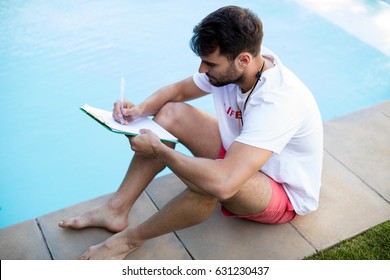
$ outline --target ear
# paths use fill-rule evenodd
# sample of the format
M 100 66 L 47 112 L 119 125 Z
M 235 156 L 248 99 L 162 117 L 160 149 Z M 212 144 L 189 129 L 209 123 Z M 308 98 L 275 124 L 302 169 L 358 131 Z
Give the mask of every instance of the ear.
M 252 59 L 252 55 L 248 52 L 241 52 L 237 57 L 237 61 L 238 67 L 240 67 L 242 69 L 246 68 L 249 63 L 250 63 Z

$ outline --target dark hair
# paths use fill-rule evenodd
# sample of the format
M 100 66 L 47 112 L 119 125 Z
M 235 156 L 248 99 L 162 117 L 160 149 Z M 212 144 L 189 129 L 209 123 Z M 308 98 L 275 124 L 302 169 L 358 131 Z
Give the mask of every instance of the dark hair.
M 242 52 L 247 51 L 254 56 L 259 54 L 263 36 L 263 29 L 261 20 L 250 10 L 235 6 L 227 6 L 221 8 L 210 14 L 194 27 L 193 32 L 194 32 L 189 45 L 196 55 L 201 56 L 206 56 L 212 53 L 219 47 L 221 55 L 226 56 L 229 60 L 233 60 Z

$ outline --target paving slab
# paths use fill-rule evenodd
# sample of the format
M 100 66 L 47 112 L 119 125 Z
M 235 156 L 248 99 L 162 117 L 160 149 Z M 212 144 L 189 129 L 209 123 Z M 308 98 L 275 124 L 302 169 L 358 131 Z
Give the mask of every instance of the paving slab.
M 201 224 L 182 230 L 176 232 L 178 236 L 194 259 L 202 260 L 251 259 L 301 259 L 304 257 L 315 253 L 315 249 L 307 242 L 291 224 L 273 225 L 267 225 L 241 219 L 224 217 L 220 212 L 220 204 L 207 221 Z M 146 190 L 156 204 L 158 208 L 162 208 L 166 203 L 185 189 L 185 185 L 175 175 L 170 174 L 151 184 Z
M 374 189 L 390 203 L 390 172 L 385 172 L 390 170 L 390 117 L 384 113 L 388 112 L 390 116 L 390 102 L 385 102 L 374 107 L 354 113 L 348 115 L 328 122 L 324 124 L 324 145 L 325 149 L 372 188 Z
M 42 234 L 36 221 L 37 220 L 27 220 L 27 221 L 20 223 L 4 228 L 0 230 L 0 260 L 24 260 L 28 259 L 41 260 L 50 260 L 51 258 L 50 253 L 46 245 Z
M 102 242 L 114 234 L 104 229 L 94 228 L 90 228 L 81 230 L 63 229 L 58 226 L 58 222 L 62 219 L 79 215 L 90 209 L 94 208 L 101 205 L 109 199 L 112 194 L 110 194 L 73 206 L 58 211 L 38 218 L 41 228 L 54 259 L 69 260 L 77 259 L 83 253 L 91 246 Z M 159 238 L 153 239 L 146 242 L 136 251 L 128 256 L 127 259 L 151 259 L 156 260 L 163 259 L 167 260 L 172 259 L 191 259 L 186 250 L 173 233 L 170 233 Z M 129 215 L 129 225 L 135 225 L 144 221 L 156 212 L 157 209 L 146 194 L 142 193 Z
M 353 173 L 344 166 L 337 160 L 326 152 L 324 154 L 324 164 L 319 208 L 314 212 L 308 215 L 297 218 L 291 222 L 312 245 L 319 251 L 336 244 L 341 241 L 352 237 L 384 221 L 390 219 L 390 205 L 381 197 Z
M 388 102 L 383 102 L 373 107 L 373 108 L 378 110 L 388 117 L 390 118 L 390 101 L 386 101 Z
M 287 260 L 300 259 L 315 253 L 315 249 L 298 233 L 290 223 L 278 225 L 268 225 L 237 218 L 231 218 L 223 217 L 218 208 L 207 221 L 192 228 L 188 228 L 177 232 L 179 237 L 195 259 L 208 260 L 206 259 L 219 260 Z

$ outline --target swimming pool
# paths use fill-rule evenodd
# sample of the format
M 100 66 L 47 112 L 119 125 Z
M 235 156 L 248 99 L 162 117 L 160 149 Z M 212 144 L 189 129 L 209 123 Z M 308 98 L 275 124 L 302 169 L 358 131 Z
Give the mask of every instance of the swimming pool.
M 188 46 L 193 26 L 209 13 L 222 5 L 233 4 L 250 8 L 262 18 L 265 28 L 264 44 L 278 54 L 287 66 L 294 70 L 315 93 L 324 121 L 390 99 L 390 56 L 294 1 L 208 1 L 204 0 L 130 1 L 119 0 L 109 1 L 59 1 L 33 0 L 29 1 L 0 1 L 0 102 L 1 106 L 0 163 L 0 228 L 51 212 L 64 207 L 114 191 L 120 183 L 132 156 L 127 140 L 122 136 L 108 132 L 81 113 L 79 109 L 85 102 L 109 110 L 119 95 L 119 82 L 121 77 L 126 78 L 126 97 L 138 103 L 162 85 L 187 77 L 198 69 L 199 59 L 193 54 Z M 211 98 L 192 102 L 210 113 L 214 111 Z

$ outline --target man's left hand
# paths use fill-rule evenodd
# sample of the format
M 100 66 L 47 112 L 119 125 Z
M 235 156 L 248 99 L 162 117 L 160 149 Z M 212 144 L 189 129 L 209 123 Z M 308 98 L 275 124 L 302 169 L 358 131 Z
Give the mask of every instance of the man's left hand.
M 164 145 L 160 140 L 158 136 L 150 130 L 148 129 L 140 129 L 140 134 L 134 137 L 129 137 L 131 147 L 133 151 L 149 157 L 154 158 L 156 157 L 158 148 L 162 145 Z

